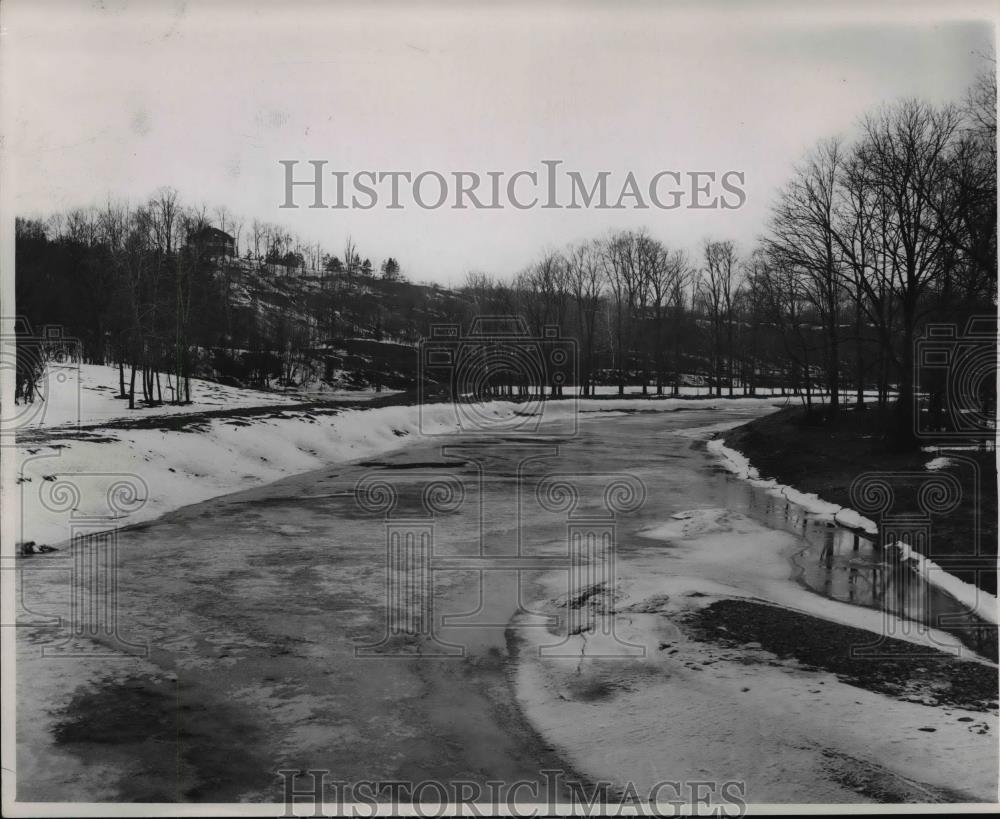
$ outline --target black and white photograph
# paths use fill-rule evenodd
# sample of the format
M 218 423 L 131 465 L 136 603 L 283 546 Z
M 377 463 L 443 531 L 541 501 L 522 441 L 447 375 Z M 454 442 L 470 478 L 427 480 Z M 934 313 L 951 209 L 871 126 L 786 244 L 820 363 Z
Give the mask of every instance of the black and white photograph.
M 1000 809 L 997 563 L 997 4 L 993 2 L 456 0 L 1 0 L 0 5 L 0 628 L 3 816 L 729 816 L 847 812 L 979 813 Z

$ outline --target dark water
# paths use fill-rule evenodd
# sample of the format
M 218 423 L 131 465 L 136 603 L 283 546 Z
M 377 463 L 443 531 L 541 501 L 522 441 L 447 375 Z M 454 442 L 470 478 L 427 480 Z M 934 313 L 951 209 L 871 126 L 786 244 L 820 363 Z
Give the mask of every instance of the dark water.
M 771 527 L 795 534 L 802 541 L 802 549 L 795 555 L 794 562 L 800 573 L 798 579 L 806 587 L 826 597 L 846 603 L 876 609 L 919 624 L 937 628 L 956 636 L 968 647 L 993 660 L 997 660 L 997 628 L 986 623 L 947 593 L 927 583 L 869 537 L 820 519 L 784 498 L 776 498 L 765 490 L 727 475 L 732 508 L 743 508 L 749 515 Z M 909 625 L 886 621 L 886 629 L 896 629 L 896 636 Z

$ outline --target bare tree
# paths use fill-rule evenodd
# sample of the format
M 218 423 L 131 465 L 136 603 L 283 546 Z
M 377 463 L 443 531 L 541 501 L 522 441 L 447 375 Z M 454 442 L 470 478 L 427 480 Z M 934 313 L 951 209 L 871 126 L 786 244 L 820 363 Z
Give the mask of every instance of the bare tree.
M 251 223 L 250 232 L 252 251 L 252 258 L 258 262 L 262 260 L 263 254 L 266 250 L 266 242 L 267 228 L 266 224 L 254 218 Z
M 770 222 L 770 233 L 765 242 L 769 254 L 782 266 L 803 276 L 804 292 L 817 311 L 824 329 L 825 344 L 824 355 L 827 388 L 830 396 L 828 417 L 833 420 L 839 411 L 840 357 L 840 311 L 843 295 L 842 249 L 835 235 L 835 215 L 844 152 L 839 140 L 829 140 L 820 144 L 797 170 L 792 180 L 780 194 Z
M 630 352 L 634 350 L 635 322 L 635 313 L 642 283 L 639 276 L 638 247 L 638 235 L 631 231 L 623 231 L 612 235 L 604 241 L 602 259 L 606 277 L 612 297 L 613 329 L 611 336 L 619 395 L 624 395 L 625 384 Z
M 733 310 L 735 297 L 739 284 L 738 266 L 734 243 L 730 241 L 718 241 L 706 240 L 703 247 L 705 266 L 702 271 L 698 287 L 699 300 L 708 318 L 711 335 L 711 367 L 717 396 L 722 396 L 723 366 L 724 360 L 728 376 L 729 394 L 733 395 Z
M 169 186 L 156 191 L 150 201 L 149 206 L 152 213 L 155 236 L 158 245 L 168 256 L 175 250 L 173 241 L 180 209 L 178 192 Z
M 679 397 L 682 379 L 681 366 L 684 320 L 685 313 L 689 299 L 689 295 L 694 283 L 695 272 L 689 261 L 687 254 L 681 251 L 675 251 L 672 263 L 676 265 L 676 274 L 673 278 L 669 296 L 670 311 L 672 330 L 672 349 L 673 395 Z
M 568 285 L 574 299 L 576 309 L 580 358 L 579 365 L 581 393 L 585 396 L 591 395 L 593 390 L 593 375 L 596 332 L 601 298 L 604 293 L 604 280 L 600 245 L 595 241 L 586 241 L 571 247 L 566 254 L 566 269 Z
M 914 377 L 914 344 L 918 325 L 927 306 L 926 296 L 944 274 L 952 260 L 946 237 L 951 229 L 942 223 L 948 212 L 935 204 L 935 199 L 948 182 L 949 153 L 954 144 L 962 118 L 954 105 L 937 108 L 916 100 L 906 100 L 866 118 L 863 124 L 863 138 L 857 149 L 859 159 L 851 165 L 853 187 L 862 190 L 878 204 L 869 209 L 879 216 L 878 261 L 867 267 L 868 275 L 858 276 L 859 266 L 851 265 L 857 284 L 864 292 L 872 320 L 883 325 L 881 333 L 886 342 L 891 336 L 884 323 L 897 310 L 900 324 L 897 344 L 886 345 L 899 373 L 898 421 L 893 427 L 898 442 L 909 446 L 916 440 L 913 427 Z
M 360 264 L 360 260 L 357 253 L 357 248 L 352 238 L 349 234 L 344 241 L 343 260 L 345 271 L 347 274 L 352 276 L 358 273 Z
M 812 342 L 809 337 L 808 318 L 804 314 L 803 307 L 808 301 L 802 276 L 778 260 L 770 258 L 765 254 L 761 254 L 755 266 L 754 284 L 759 290 L 764 315 L 768 321 L 776 327 L 789 364 L 788 380 L 793 391 L 802 393 L 807 412 L 812 413 Z
M 566 260 L 559 252 L 549 251 L 544 253 L 541 259 L 517 277 L 517 287 L 525 297 L 522 303 L 523 313 L 528 320 L 530 330 L 538 337 L 542 337 L 547 327 L 556 326 L 562 330 L 565 326 L 565 321 L 569 304 L 569 279 Z M 562 395 L 562 386 L 550 380 L 550 394 L 554 396 Z
M 662 395 L 666 361 L 665 327 L 672 300 L 677 297 L 677 291 L 688 271 L 687 255 L 681 250 L 671 251 L 658 242 L 651 242 L 649 263 L 644 265 L 653 323 L 653 355 L 656 373 L 656 395 Z

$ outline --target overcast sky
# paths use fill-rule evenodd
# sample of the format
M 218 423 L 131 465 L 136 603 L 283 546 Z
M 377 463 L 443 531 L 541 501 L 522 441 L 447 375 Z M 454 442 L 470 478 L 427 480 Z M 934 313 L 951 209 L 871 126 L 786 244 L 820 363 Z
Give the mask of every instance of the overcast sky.
M 338 252 L 347 233 L 376 266 L 388 255 L 398 258 L 410 278 L 455 283 L 471 268 L 506 275 L 523 267 L 542 251 L 622 227 L 645 227 L 664 241 L 696 252 L 701 237 L 732 238 L 746 251 L 762 228 L 773 194 L 806 149 L 825 136 L 849 135 L 861 114 L 882 102 L 913 94 L 936 102 L 960 99 L 994 45 L 986 6 L 840 5 L 837 13 L 793 5 L 715 4 L 711 13 L 680 4 L 475 4 L 437 3 L 379 4 L 203 2 L 15 2 L 1 10 L 4 135 L 14 176 L 6 181 L 18 214 L 45 214 L 118 196 L 141 202 L 162 184 L 176 187 L 184 201 L 226 206 L 246 217 L 275 221 Z M 658 171 L 744 171 L 747 203 L 737 210 L 418 210 L 283 210 L 283 159 L 327 159 L 329 169 L 422 172 L 539 170 L 544 159 L 560 159 L 586 176 L 605 169 L 620 181 L 629 170 L 646 179 Z

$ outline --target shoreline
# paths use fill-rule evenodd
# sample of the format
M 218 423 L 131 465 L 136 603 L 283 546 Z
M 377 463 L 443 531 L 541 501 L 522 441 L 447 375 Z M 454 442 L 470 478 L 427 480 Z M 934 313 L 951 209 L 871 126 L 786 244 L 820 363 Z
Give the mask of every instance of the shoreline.
M 687 664 L 677 660 L 659 645 L 671 636 L 657 632 L 663 622 L 657 610 L 664 601 L 649 599 L 650 586 L 640 565 L 627 560 L 624 565 L 639 583 L 631 600 L 616 601 L 616 606 L 629 607 L 626 615 L 639 631 L 630 633 L 629 630 L 622 628 L 621 637 L 646 644 L 651 662 L 646 668 L 637 670 L 627 661 L 614 663 L 613 675 L 624 670 L 628 678 L 620 685 L 613 678 L 598 677 L 590 680 L 587 669 L 578 684 L 574 671 L 581 657 L 578 653 L 564 661 L 571 665 L 571 676 L 574 681 L 567 691 L 573 696 L 582 695 L 582 702 L 575 704 L 561 698 L 558 703 L 581 706 L 582 711 L 571 721 L 572 724 L 585 720 L 593 726 L 602 712 L 599 709 L 608 704 L 613 708 L 605 724 L 607 731 L 618 731 L 616 703 L 619 696 L 643 695 L 645 684 L 676 675 L 686 681 L 680 688 L 680 704 L 688 697 L 693 707 L 689 715 L 685 709 L 677 710 L 677 702 L 672 705 L 674 688 L 669 684 L 662 691 L 654 691 L 653 708 L 643 705 L 631 713 L 627 710 L 621 716 L 641 733 L 637 739 L 653 743 L 649 747 L 655 750 L 655 756 L 635 756 L 636 736 L 608 736 L 606 740 L 601 731 L 589 741 L 578 745 L 571 743 L 570 748 L 579 747 L 584 754 L 597 753 L 601 757 L 614 755 L 622 763 L 628 762 L 628 767 L 616 765 L 614 760 L 602 762 L 605 768 L 578 764 L 579 754 L 566 754 L 543 725 L 541 726 L 523 708 L 519 696 L 513 700 L 526 721 L 525 728 L 531 728 L 531 746 L 546 751 L 544 758 L 573 770 L 573 777 L 586 783 L 601 779 L 602 771 L 627 770 L 631 774 L 633 770 L 640 790 L 665 777 L 674 778 L 671 763 L 688 779 L 704 779 L 697 769 L 687 769 L 687 755 L 703 756 L 702 748 L 697 741 L 688 746 L 683 742 L 685 720 L 693 720 L 688 727 L 699 732 L 705 724 L 712 750 L 703 761 L 703 767 L 713 760 L 720 765 L 712 770 L 724 773 L 732 769 L 723 762 L 736 756 L 751 768 L 747 772 L 735 771 L 741 778 L 752 781 L 754 777 L 762 777 L 761 781 L 773 789 L 768 792 L 774 797 L 789 801 L 803 801 L 805 793 L 815 798 L 817 793 L 834 800 L 857 801 L 860 798 L 855 784 L 860 771 L 865 769 L 858 757 L 868 755 L 851 749 L 863 749 L 855 734 L 849 734 L 842 742 L 835 739 L 826 744 L 830 746 L 799 761 L 798 743 L 816 735 L 817 725 L 811 715 L 820 708 L 827 708 L 827 718 L 855 701 L 854 696 L 867 702 L 866 713 L 870 716 L 880 713 L 876 706 L 885 699 L 872 693 L 857 693 L 841 685 L 834 686 L 832 680 L 811 673 L 806 677 L 792 663 L 779 668 L 768 661 L 748 665 L 735 655 L 731 660 L 716 656 L 717 650 L 710 645 L 691 642 L 686 655 Z M 716 522 L 722 533 L 714 536 L 712 528 L 691 534 L 701 538 L 692 555 L 691 575 L 710 579 L 693 581 L 698 585 L 689 588 L 700 589 L 699 596 L 686 597 L 677 591 L 691 581 L 686 577 L 666 589 L 656 588 L 656 592 L 669 592 L 672 602 L 699 606 L 710 603 L 712 595 L 731 594 L 739 578 L 731 573 L 735 565 L 741 577 L 749 576 L 743 585 L 746 594 L 768 595 L 794 606 L 823 606 L 823 611 L 831 611 L 835 607 L 812 601 L 813 596 L 788 581 L 788 568 L 784 556 L 793 543 L 792 536 L 764 532 L 761 527 L 737 513 Z M 194 706 L 199 691 L 224 690 L 216 684 L 204 686 L 213 680 L 215 683 L 233 684 L 234 678 L 230 662 L 253 662 L 254 673 L 273 675 L 278 668 L 287 674 L 290 667 L 293 675 L 303 686 L 303 680 L 317 687 L 307 692 L 323 701 L 330 695 L 325 676 L 305 675 L 301 670 L 313 666 L 313 655 L 297 643 L 264 641 L 275 648 L 265 648 L 252 640 L 244 645 L 244 636 L 257 634 L 255 629 L 248 632 L 244 617 L 232 621 L 241 625 L 231 636 L 223 629 L 211 645 L 199 647 L 192 666 L 198 685 L 190 689 L 189 700 L 185 701 Z M 461 739 L 466 734 L 450 724 L 449 709 L 454 704 L 454 692 L 450 693 L 447 684 L 466 678 L 456 669 L 442 668 L 442 675 L 432 685 L 429 678 L 417 673 L 420 669 L 414 668 L 415 678 L 421 680 L 417 693 L 425 688 L 433 689 L 432 699 L 420 699 L 430 716 L 425 722 L 439 729 L 430 734 L 436 737 L 440 732 L 445 750 L 441 751 L 441 763 L 454 764 L 446 739 Z M 800 774 L 797 780 L 802 786 L 797 790 L 782 783 L 772 766 L 761 770 L 752 768 L 756 764 L 751 741 L 761 718 L 756 709 L 756 696 L 765 710 L 761 713 L 776 725 L 766 750 L 774 749 L 780 763 L 791 765 L 794 774 Z M 694 475 L 702 473 L 707 459 L 701 447 L 691 447 L 691 433 L 696 432 L 699 438 L 710 433 L 706 430 L 719 424 L 691 426 L 684 416 L 672 416 L 689 425 L 678 431 L 672 446 L 681 457 L 690 459 Z M 935 720 L 944 720 L 942 715 L 915 703 L 892 703 L 893 713 L 902 715 L 899 725 L 889 720 L 896 737 L 909 741 L 909 730 L 921 730 L 932 713 Z M 254 597 L 254 617 L 270 617 L 273 612 L 274 620 L 267 619 L 268 627 L 286 635 L 287 612 L 280 589 L 262 585 L 263 601 Z M 985 736 L 970 736 L 966 726 L 974 724 L 957 720 L 965 716 L 964 710 L 955 712 L 941 732 L 933 735 L 937 741 L 947 735 L 948 742 L 967 739 L 980 744 L 992 739 L 992 733 Z M 771 694 L 775 683 L 783 683 L 793 705 L 804 708 L 809 723 L 794 725 L 786 731 L 784 714 L 788 704 Z M 516 682 L 520 671 L 516 663 L 508 663 L 505 669 L 491 666 L 491 655 L 480 659 L 481 671 L 488 672 L 488 678 L 506 687 L 512 679 Z M 211 584 L 214 589 L 202 588 L 206 578 L 200 572 L 195 580 L 185 580 L 190 586 L 189 592 L 200 596 L 207 593 L 205 605 L 218 606 L 220 614 L 230 611 L 219 601 L 214 587 L 229 588 L 227 583 Z M 224 547 L 214 553 L 220 557 L 218 577 L 244 578 L 240 582 L 251 582 L 240 564 L 231 566 L 227 562 L 231 553 Z M 873 613 L 837 605 L 837 613 L 848 622 L 874 624 Z M 306 523 L 300 511 L 289 510 L 285 519 L 273 518 L 271 531 L 281 531 L 287 522 L 297 527 Z M 305 747 L 311 754 L 315 748 L 316 759 L 323 759 L 327 740 L 313 734 L 304 735 Z M 542 637 L 535 628 L 519 635 L 529 641 L 517 657 L 533 665 L 533 636 Z M 142 550 L 132 550 L 133 569 L 149 574 L 156 571 Z M 838 783 L 823 762 L 827 749 L 840 755 L 837 758 L 838 776 L 847 777 L 848 784 Z M 642 552 L 660 565 L 666 548 L 650 539 Z M 277 540 L 283 555 L 300 555 L 294 539 L 302 534 L 297 528 L 290 533 L 291 541 Z M 970 780 L 970 794 L 980 793 L 979 779 L 983 776 L 978 763 L 973 776 L 952 775 L 959 781 Z M 474 686 L 467 687 L 465 694 L 470 702 L 486 704 L 483 692 Z M 838 694 L 832 705 L 811 693 L 813 684 L 820 692 L 831 688 Z M 645 423 L 649 429 L 661 425 L 660 418 L 639 416 L 626 423 Z M 283 705 L 283 693 L 278 690 L 264 694 L 265 701 Z M 585 635 L 589 653 L 599 649 L 600 635 Z M 915 748 L 930 747 L 931 734 L 917 734 Z M 348 583 L 348 576 L 340 569 L 329 576 L 332 582 Z M 182 642 L 170 648 L 178 656 L 194 650 Z M 298 496 L 291 484 L 278 494 L 290 500 Z M 154 538 L 151 532 L 147 537 L 159 546 L 175 542 L 169 537 Z M 182 621 L 170 630 L 186 636 L 191 629 Z M 183 529 L 191 524 L 184 516 L 167 524 Z M 269 576 L 272 571 L 257 564 L 253 577 Z M 290 738 L 298 722 L 279 723 Z M 193 567 L 205 560 L 194 553 L 185 555 Z M 899 799 L 908 798 L 907 792 L 891 789 L 885 792 Z M 303 610 L 303 614 L 325 616 L 322 607 Z M 731 708 L 737 725 L 732 731 L 728 725 L 728 710 Z M 263 545 L 264 553 L 273 559 L 275 544 Z M 646 435 L 632 439 L 637 446 L 648 446 Z M 140 590 L 143 586 L 142 577 L 134 577 L 130 585 Z M 425 740 L 414 734 L 411 740 L 419 749 Z M 182 544 L 171 547 L 179 558 L 185 551 Z M 715 546 L 714 555 L 706 555 L 701 546 Z M 734 686 L 752 686 L 753 693 L 744 693 Z M 664 509 L 665 516 L 674 510 L 675 500 Z M 988 716 L 989 730 L 995 732 L 993 716 Z M 822 781 L 819 790 L 812 788 L 821 773 Z M 653 586 L 660 586 L 661 577 L 652 576 Z M 757 675 L 749 684 L 743 679 L 746 674 Z M 757 792 L 761 795 L 755 801 L 765 801 L 765 788 Z M 655 771 L 646 772 L 652 766 L 661 766 L 658 776 Z M 704 420 L 719 420 L 708 411 Z M 948 798 L 948 794 L 932 790 L 940 798 Z M 333 652 L 322 655 L 332 661 L 336 656 Z M 571 645 L 574 649 L 582 639 L 579 635 Z M 455 603 L 468 602 L 463 596 L 455 598 Z M 336 475 L 325 475 L 336 486 Z M 166 737 L 164 725 L 155 728 Z M 436 443 L 424 441 L 424 447 L 434 447 Z M 257 708 L 253 698 L 244 703 Z M 716 751 L 731 756 L 714 757 Z M 474 596 L 472 589 L 460 594 Z M 467 610 L 467 606 L 456 605 L 457 610 Z M 661 702 L 655 698 L 665 694 L 666 699 Z M 402 443 L 417 443 L 412 437 Z M 656 464 L 647 465 L 650 470 L 657 470 Z M 699 500 L 684 503 L 694 507 Z M 541 739 L 538 745 L 533 744 L 536 735 Z M 230 775 L 225 771 L 216 772 L 223 777 Z M 993 673 L 993 669 L 984 669 L 980 673 Z M 674 497 L 660 492 L 657 497 Z M 298 571 L 293 564 L 286 571 Z M 333 700 L 324 706 L 327 709 L 335 703 Z M 317 634 L 310 634 L 311 640 L 317 640 Z M 422 462 L 428 455 L 419 453 Z M 361 547 L 349 538 L 346 542 Z M 669 709 L 660 714 L 659 707 Z M 197 780 L 189 784 L 197 788 Z M 740 554 L 731 554 L 735 547 Z M 507 639 L 507 631 L 503 633 L 504 642 Z M 229 593 L 236 594 L 235 586 Z M 246 599 L 242 594 L 236 599 Z
M 971 778 L 929 767 L 933 747 L 975 739 L 984 754 L 996 729 L 995 665 L 976 658 L 962 658 L 907 642 L 891 643 L 902 650 L 897 657 L 849 659 L 850 648 L 870 632 L 766 600 L 740 596 L 705 582 L 687 591 L 658 594 L 627 583 L 615 593 L 616 637 L 647 648 L 643 658 L 607 659 L 612 643 L 599 629 L 573 639 L 574 656 L 540 658 L 537 629 L 519 630 L 511 672 L 518 706 L 540 737 L 587 779 L 626 787 L 617 770 L 642 771 L 628 782 L 641 793 L 666 772 L 671 779 L 744 779 L 748 805 L 841 801 L 862 803 L 989 802 L 996 775 L 989 762 Z M 531 608 L 564 615 L 564 606 L 549 597 Z M 879 762 L 880 752 L 891 747 L 898 758 L 887 764 Z M 816 662 L 819 654 L 832 652 L 827 662 Z M 807 645 L 795 647 L 805 633 Z
M 742 777 L 748 784 L 747 803 L 873 802 L 877 803 L 990 802 L 996 783 L 995 751 L 997 663 L 945 649 L 933 633 L 880 640 L 881 617 L 871 610 L 821 598 L 789 578 L 787 559 L 793 536 L 765 528 L 744 516 L 705 514 L 704 524 L 693 509 L 650 531 L 668 543 L 650 546 L 620 562 L 616 586 L 571 599 L 559 595 L 557 582 L 546 583 L 530 610 L 567 617 L 569 607 L 596 612 L 610 602 L 615 633 L 595 625 L 590 632 L 571 637 L 562 656 L 541 656 L 537 651 L 548 637 L 535 628 L 519 632 L 523 644 L 514 671 L 518 702 L 534 728 L 591 779 L 614 779 L 615 770 L 644 771 L 634 784 L 640 792 L 666 770 L 673 779 Z M 936 747 L 962 744 L 984 763 L 963 769 L 954 758 L 945 766 L 930 764 Z M 620 641 L 646 648 L 642 657 L 616 656 Z M 874 656 L 854 657 L 853 648 L 874 645 Z
M 707 450 L 716 457 L 729 472 L 770 494 L 798 505 L 817 520 L 827 520 L 836 525 L 867 537 L 877 544 L 881 541 L 879 525 L 853 509 L 824 499 L 814 492 L 806 492 L 772 477 L 763 478 L 747 454 L 729 445 L 731 440 L 738 437 L 738 431 L 754 427 L 756 420 L 709 440 Z M 996 626 L 1000 620 L 1000 606 L 995 595 L 949 572 L 915 548 L 900 541 L 883 545 L 883 549 L 896 548 L 897 559 L 917 576 L 947 594 L 958 603 L 968 608 L 985 626 Z
M 604 412 L 668 412 L 724 406 L 760 406 L 761 398 L 726 398 L 642 396 L 579 398 L 569 396 L 536 402 L 505 398 L 476 404 L 471 414 L 451 402 L 405 404 L 395 395 L 386 404 L 345 406 L 341 404 L 235 407 L 230 411 L 188 412 L 109 419 L 79 428 L 59 426 L 36 429 L 16 446 L 17 480 L 5 493 L 5 507 L 18 510 L 7 536 L 14 543 L 30 541 L 63 549 L 70 542 L 66 533 L 76 518 L 105 519 L 107 530 L 152 522 L 180 508 L 319 469 L 391 452 L 420 438 L 459 433 L 462 416 L 470 417 L 489 433 L 515 432 L 538 423 L 524 413 L 525 405 L 543 408 L 543 424 L 552 420 L 571 435 L 579 421 L 573 416 Z
M 896 450 L 884 433 L 885 419 L 874 406 L 862 412 L 844 409 L 834 427 L 811 422 L 801 407 L 791 407 L 732 429 L 722 436 L 725 447 L 738 452 L 744 464 L 752 464 L 759 478 L 771 479 L 830 509 L 855 507 L 861 501 L 851 495 L 856 481 L 863 477 L 885 486 L 872 489 L 873 493 L 888 492 L 883 516 L 930 515 L 925 555 L 946 570 L 990 595 L 997 596 L 997 465 L 995 447 L 971 447 L 956 441 L 951 448 L 935 440 L 918 449 Z M 941 508 L 933 498 L 921 494 L 928 480 L 936 478 L 951 487 L 945 494 L 952 496 Z M 854 491 L 867 498 L 868 486 L 858 485 Z M 877 529 L 874 522 L 866 519 L 872 533 Z M 876 516 L 873 511 L 861 510 L 865 515 Z M 841 524 L 861 521 L 841 519 Z

